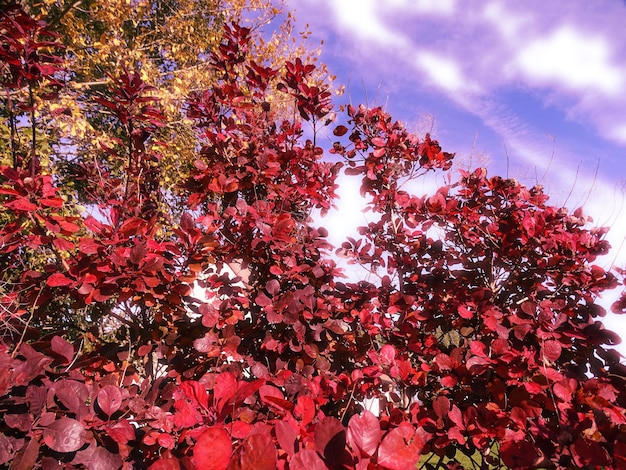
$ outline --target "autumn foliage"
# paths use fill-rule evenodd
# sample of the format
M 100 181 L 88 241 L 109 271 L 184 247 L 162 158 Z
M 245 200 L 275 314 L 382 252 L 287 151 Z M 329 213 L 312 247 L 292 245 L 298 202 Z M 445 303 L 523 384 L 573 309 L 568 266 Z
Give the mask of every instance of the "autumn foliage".
M 184 110 L 195 128 L 196 154 L 191 175 L 172 192 L 160 184 L 162 151 L 169 144 L 153 138 L 167 124 L 153 89 L 142 80 L 141 71 L 120 66 L 107 87 L 88 104 L 115 123 L 116 132 L 101 141 L 99 164 L 65 144 L 80 177 L 72 187 L 62 186 L 38 140 L 38 125 L 52 124 L 64 111 L 48 112 L 58 93 L 73 79 L 52 30 L 15 7 L 4 9 L 0 17 L 2 114 L 11 133 L 5 149 L 11 159 L 0 170 L 0 328 L 0 463 L 12 468 L 293 469 L 459 467 L 463 457 L 479 468 L 626 468 L 626 370 L 618 353 L 606 347 L 620 341 L 597 320 L 606 313 L 597 301 L 602 291 L 618 288 L 619 278 L 593 263 L 609 249 L 603 229 L 591 228 L 584 214 L 550 206 L 540 187 L 527 188 L 514 180 L 488 176 L 483 169 L 461 173 L 460 179 L 423 198 L 407 192 L 412 180 L 429 171 L 449 170 L 453 157 L 428 136 L 418 139 L 381 109 L 348 106 L 345 118 L 330 130 L 336 142 L 324 151 L 317 135 L 331 123 L 331 92 L 312 77 L 316 67 L 298 59 L 274 68 L 249 54 L 254 35 L 238 25 L 225 26 L 222 42 L 210 52 L 214 85 L 190 94 Z M 337 176 L 341 170 L 360 180 L 371 222 L 339 247 L 331 247 L 320 216 L 333 207 Z M 365 268 L 369 280 L 343 277 L 335 262 L 339 256 Z M 292 120 L 275 113 L 272 95 L 281 92 L 295 110 Z M 175 199 L 178 210 L 162 210 Z M 613 310 L 623 314 L 623 299 Z M 377 414 L 366 409 L 375 401 Z

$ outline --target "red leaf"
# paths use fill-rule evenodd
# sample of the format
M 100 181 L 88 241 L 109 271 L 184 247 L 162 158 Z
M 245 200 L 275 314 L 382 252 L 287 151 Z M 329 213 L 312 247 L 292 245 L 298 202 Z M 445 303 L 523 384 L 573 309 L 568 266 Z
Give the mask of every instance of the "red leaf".
M 449 416 L 450 420 L 460 428 L 464 428 L 463 420 L 461 411 L 457 405 L 452 405 L 452 408 L 448 416 Z
M 197 402 L 204 408 L 208 408 L 208 394 L 205 386 L 198 382 L 190 380 L 181 383 L 179 388 L 186 397 L 191 399 Z
M 302 450 L 293 456 L 289 463 L 289 470 L 322 470 L 328 468 L 318 453 L 312 450 Z
M 64 202 L 64 201 L 61 197 L 58 197 L 54 198 L 43 198 L 38 201 L 44 206 L 49 207 L 54 207 L 58 208 L 63 206 Z
M 98 393 L 97 397 L 97 401 L 98 405 L 104 414 L 110 417 L 112 415 L 120 408 L 122 401 L 122 394 L 119 387 L 112 385 L 105 385 Z
M 22 197 L 20 197 L 8 203 L 5 203 L 4 206 L 16 211 L 33 212 L 37 210 L 38 206 L 32 203 L 26 199 Z
M 158 460 L 151 464 L 148 468 L 150 470 L 180 470 L 180 465 L 178 460 L 174 458 L 163 458 Z
M 120 420 L 111 426 L 107 428 L 107 433 L 113 440 L 119 444 L 125 445 L 131 440 L 135 439 L 135 428 L 129 421 L 125 420 Z
M 264 434 L 253 434 L 245 440 L 240 450 L 239 461 L 235 468 L 243 470 L 275 470 L 277 457 L 274 441 L 270 435 Z
M 419 460 L 421 451 L 424 445 L 421 436 L 415 436 L 414 428 L 409 424 L 405 422 L 396 428 L 391 430 L 384 438 L 378 450 L 378 463 L 386 468 L 393 470 L 405 470 L 414 467 Z
M 614 302 L 611 306 L 611 309 L 612 313 L 617 314 L 626 314 L 626 292 L 623 292 L 618 300 Z
M 562 349 L 560 343 L 554 340 L 548 340 L 542 345 L 541 352 L 542 357 L 546 359 L 551 362 L 556 362 L 561 355 Z
M 287 421 L 276 421 L 275 427 L 275 431 L 278 443 L 283 450 L 291 457 L 295 452 L 296 431 Z
M 142 228 L 145 226 L 146 222 L 145 220 L 137 217 L 133 217 L 133 218 L 126 220 L 122 225 L 119 230 L 120 233 L 129 236 L 136 235 L 139 231 L 140 226 Z
M 361 415 L 353 415 L 348 424 L 347 440 L 353 450 L 359 450 L 361 457 L 371 457 L 376 451 L 382 435 L 378 418 L 366 409 Z
M 255 301 L 255 302 L 258 306 L 263 307 L 265 307 L 271 305 L 272 303 L 271 299 L 266 295 L 262 292 L 261 292 L 256 296 Z
M 307 426 L 313 419 L 316 413 L 316 409 L 314 401 L 310 397 L 302 395 L 298 397 L 296 405 L 294 411 L 294 415 L 302 420 L 301 426 L 303 427 Z
M 452 360 L 448 355 L 443 353 L 439 353 L 435 358 L 435 362 L 441 371 L 450 370 L 451 370 L 453 366 L 453 362 Z
M 232 451 L 232 442 L 227 432 L 222 427 L 214 426 L 205 430 L 199 437 L 193 451 L 193 458 L 196 468 L 206 470 L 226 470 L 230 462 Z
M 460 305 L 457 310 L 460 316 L 465 319 L 471 319 L 474 317 L 474 313 L 465 307 L 466 306 Z
M 74 244 L 71 242 L 63 238 L 55 238 L 53 241 L 54 246 L 59 250 L 62 251 L 69 251 L 74 249 Z
M 45 428 L 43 433 L 44 443 L 54 451 L 64 453 L 77 451 L 85 444 L 85 429 L 82 423 L 74 419 L 63 417 L 55 421 Z
M 235 395 L 237 391 L 237 381 L 232 373 L 227 372 L 217 375 L 214 391 L 214 396 L 215 406 L 219 414 L 221 414 L 225 407 Z
M 392 345 L 386 344 L 381 348 L 380 354 L 382 363 L 386 365 L 390 365 L 395 363 L 395 357 L 396 353 L 395 349 Z
M 88 255 L 97 254 L 99 249 L 101 248 L 101 245 L 92 238 L 81 238 L 79 241 L 79 251 L 84 254 Z
M 49 287 L 58 287 L 67 286 L 73 283 L 72 280 L 61 273 L 56 273 L 47 278 L 46 282 Z

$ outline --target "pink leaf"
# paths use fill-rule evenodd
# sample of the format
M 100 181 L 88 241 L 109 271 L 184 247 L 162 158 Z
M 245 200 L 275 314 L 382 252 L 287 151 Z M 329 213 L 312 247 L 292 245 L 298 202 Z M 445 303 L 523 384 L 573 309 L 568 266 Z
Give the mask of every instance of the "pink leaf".
M 270 279 L 266 284 L 265 288 L 267 292 L 271 295 L 276 295 L 280 290 L 280 283 L 275 279 Z
M 74 357 L 74 350 L 73 346 L 60 336 L 54 336 L 51 341 L 51 345 L 52 351 L 60 355 L 66 360 L 65 364 L 70 364 Z
M 382 434 L 379 421 L 370 411 L 366 410 L 360 415 L 353 415 L 349 422 L 348 426 L 347 439 L 354 451 L 359 450 L 362 457 L 370 457 L 375 453 L 381 438 Z
M 275 431 L 277 440 L 280 446 L 289 456 L 293 456 L 296 450 L 295 448 L 296 434 L 296 430 L 286 421 L 276 421 L 275 427 Z
M 312 450 L 302 450 L 293 456 L 289 463 L 289 470 L 322 470 L 328 468 L 318 453 Z
M 541 349 L 541 356 L 551 362 L 556 362 L 561 355 L 562 349 L 560 343 L 554 340 L 547 340 L 543 345 Z
M 64 453 L 76 451 L 82 447 L 85 442 L 85 427 L 78 421 L 67 417 L 63 417 L 55 421 L 45 428 L 43 433 L 44 443 L 54 451 Z
M 119 387 L 110 384 L 104 386 L 98 393 L 97 397 L 97 401 L 98 405 L 104 414 L 110 417 L 112 415 L 120 408 L 122 400 L 122 395 Z
M 381 348 L 381 349 L 380 353 L 383 364 L 394 364 L 395 362 L 395 357 L 396 353 L 395 349 L 392 345 L 386 344 Z
M 424 445 L 421 436 L 416 436 L 412 439 L 415 434 L 412 426 L 408 423 L 403 423 L 398 427 L 391 430 L 384 438 L 378 450 L 378 463 L 386 468 L 393 470 L 405 470 L 414 467 L 419 460 L 421 451 Z
M 119 469 L 123 463 L 122 459 L 119 454 L 113 454 L 103 447 L 97 446 L 94 441 L 88 448 L 78 452 L 72 462 L 73 465 L 81 465 L 81 468 L 86 468 L 90 470 L 108 469 L 115 470 Z

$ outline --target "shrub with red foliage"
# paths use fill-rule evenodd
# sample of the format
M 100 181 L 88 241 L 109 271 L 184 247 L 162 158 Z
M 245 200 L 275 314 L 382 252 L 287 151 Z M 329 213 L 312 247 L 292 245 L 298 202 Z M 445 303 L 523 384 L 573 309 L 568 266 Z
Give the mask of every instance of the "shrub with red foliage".
M 367 268 L 378 281 L 340 282 L 326 229 L 314 226 L 310 213 L 331 209 L 340 166 L 304 136 L 301 121 L 325 125 L 331 108 L 329 90 L 308 85 L 314 67 L 298 60 L 277 71 L 248 57 L 250 30 L 232 25 L 211 57 L 217 83 L 189 99 L 188 116 L 197 123 L 198 151 L 192 174 L 181 189 L 188 209 L 179 215 L 159 210 L 168 195 L 155 192 L 153 182 L 159 178 L 158 150 L 148 137 L 164 123 L 158 105 L 136 71 L 122 69 L 109 91 L 95 102 L 117 118 L 124 132 L 115 148 L 102 147 L 114 157 L 126 156 L 126 182 L 87 178 L 101 197 L 88 214 L 78 212 L 53 176 L 40 167 L 34 138 L 31 155 L 13 154 L 13 165 L 1 167 L 0 190 L 4 222 L 0 230 L 0 258 L 3 268 L 0 317 L 5 327 L 0 347 L 0 463 L 16 469 L 42 468 L 261 469 L 364 468 L 409 469 L 423 456 L 481 455 L 483 467 L 626 467 L 625 368 L 616 352 L 605 347 L 620 341 L 596 319 L 605 312 L 595 301 L 604 290 L 617 288 L 618 278 L 593 263 L 609 249 L 603 230 L 590 228 L 583 214 L 549 206 L 540 187 L 528 189 L 513 180 L 487 176 L 485 171 L 462 172 L 460 181 L 420 198 L 400 188 L 423 172 L 450 168 L 453 156 L 428 137 L 419 140 L 382 110 L 348 106 L 347 123 L 335 127 L 332 154 L 346 163 L 346 173 L 361 178 L 369 209 L 378 216 L 335 252 Z M 28 119 L 30 111 L 10 100 L 24 87 L 58 86 L 55 55 L 45 59 L 35 51 L 56 46 L 39 40 L 47 28 L 15 8 L 2 12 L 0 27 L 4 104 L 13 116 Z M 44 332 L 55 312 L 86 312 L 91 320 L 108 319 L 121 332 L 117 339 L 96 338 L 93 330 Z M 290 95 L 301 119 L 275 122 L 271 94 Z M 379 400 L 379 416 L 364 409 L 365 399 Z

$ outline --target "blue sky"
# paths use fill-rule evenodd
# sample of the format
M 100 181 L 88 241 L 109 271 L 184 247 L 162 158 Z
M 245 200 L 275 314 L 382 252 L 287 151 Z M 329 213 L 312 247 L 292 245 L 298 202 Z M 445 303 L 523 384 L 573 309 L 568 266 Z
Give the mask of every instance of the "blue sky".
M 614 248 L 612 254 L 598 262 L 607 269 L 613 262 L 626 267 L 626 202 L 626 2 L 618 0 L 522 1 L 482 0 L 288 0 L 302 26 L 309 23 L 312 43 L 324 40 L 321 59 L 337 77 L 337 83 L 346 85 L 346 94 L 337 101 L 385 106 L 395 119 L 402 120 L 409 129 L 421 133 L 430 130 L 446 151 L 456 152 L 458 166 L 487 166 L 491 174 L 514 177 L 526 185 L 543 184 L 552 204 L 573 210 L 582 204 L 598 225 L 611 225 L 608 237 Z M 340 224 L 347 229 L 360 224 L 364 216 L 353 209 L 357 185 L 343 184 Z M 619 332 L 626 324 L 624 319 L 611 316 L 604 321 L 608 327 Z

